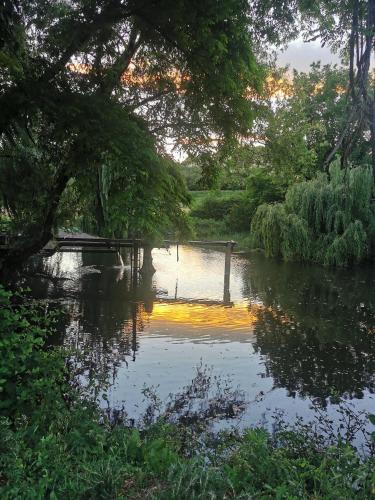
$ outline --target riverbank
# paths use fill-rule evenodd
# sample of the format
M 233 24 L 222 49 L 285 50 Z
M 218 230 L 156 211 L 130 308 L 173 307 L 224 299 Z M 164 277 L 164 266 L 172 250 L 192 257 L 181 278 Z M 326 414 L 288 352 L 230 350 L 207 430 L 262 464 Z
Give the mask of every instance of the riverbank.
M 317 421 L 315 427 L 299 423 L 292 429 L 279 419 L 272 435 L 260 428 L 249 429 L 241 433 L 232 431 L 213 434 L 211 424 L 230 411 L 242 411 L 240 393 L 227 390 L 202 406 L 191 405 L 195 394 L 205 395 L 211 382 L 203 370 L 199 371 L 191 386 L 173 398 L 167 406 L 161 409 L 156 395 L 149 391 L 149 407 L 137 423 L 128 421 L 126 412 L 100 411 L 94 398 L 77 383 L 77 373 L 66 362 L 67 352 L 56 348 L 46 349 L 45 342 L 57 319 L 57 312 L 47 313 L 43 305 L 9 294 L 0 288 L 0 323 L 3 334 L 0 344 L 1 363 L 0 374 L 1 393 L 0 444 L 0 494 L 3 499 L 26 498 L 167 498 L 173 499 L 246 497 L 277 498 L 371 498 L 375 493 L 374 460 L 371 455 L 361 459 L 350 442 L 354 433 L 326 434 L 318 431 L 325 423 Z

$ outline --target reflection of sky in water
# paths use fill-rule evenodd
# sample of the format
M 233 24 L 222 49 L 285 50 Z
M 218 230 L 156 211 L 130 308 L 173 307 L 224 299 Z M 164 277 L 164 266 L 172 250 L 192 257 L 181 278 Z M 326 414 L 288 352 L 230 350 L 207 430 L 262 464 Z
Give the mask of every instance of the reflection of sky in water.
M 170 250 L 160 249 L 154 249 L 153 253 L 154 265 L 157 270 L 154 280 L 155 285 L 161 290 L 166 292 L 168 297 L 174 297 L 177 283 L 177 296 L 181 298 L 187 298 L 217 300 L 223 300 L 224 274 L 224 262 L 225 256 L 224 252 L 193 247 L 179 246 L 179 260 L 177 263 L 177 250 L 174 246 Z M 241 266 L 237 265 L 238 257 L 232 256 L 231 280 L 231 284 L 230 288 L 232 301 L 243 301 L 241 274 Z
M 259 422 L 278 408 L 284 409 L 291 415 L 312 416 L 309 407 L 313 399 L 326 399 L 332 389 L 351 399 L 357 408 L 375 412 L 374 392 L 375 386 L 375 300 L 374 291 L 375 271 L 371 269 L 332 272 L 318 267 L 280 263 L 255 256 L 248 258 L 233 255 L 230 288 L 230 303 L 223 306 L 224 266 L 224 252 L 180 246 L 178 263 L 176 257 L 176 246 L 169 249 L 153 249 L 155 272 L 151 283 L 140 282 L 137 291 L 131 290 L 128 265 L 121 270 L 114 255 L 82 255 L 71 253 L 54 256 L 50 262 L 70 279 L 62 282 L 62 290 L 52 290 L 50 284 L 47 294 L 68 296 L 74 317 L 65 338 L 65 344 L 86 346 L 92 366 L 116 375 L 109 393 L 110 403 L 117 405 L 125 401 L 130 413 L 140 413 L 142 406 L 141 390 L 145 386 L 158 386 L 158 392 L 162 398 L 176 392 L 191 381 L 197 365 L 201 363 L 213 367 L 214 373 L 230 377 L 234 385 L 244 390 L 248 400 L 252 402 L 243 419 L 245 423 Z

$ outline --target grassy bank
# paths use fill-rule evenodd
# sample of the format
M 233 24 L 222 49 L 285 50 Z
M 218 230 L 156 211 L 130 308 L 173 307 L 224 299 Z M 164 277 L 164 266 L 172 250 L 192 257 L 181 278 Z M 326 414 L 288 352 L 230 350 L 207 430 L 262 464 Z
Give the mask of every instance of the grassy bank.
M 247 430 L 242 433 L 228 432 L 217 435 L 210 432 L 210 424 L 222 415 L 234 415 L 241 411 L 243 401 L 238 391 L 231 391 L 225 386 L 209 399 L 211 377 L 202 369 L 198 370 L 197 376 L 188 387 L 163 406 L 152 394 L 149 406 L 142 419 L 133 425 L 124 413 L 102 412 L 95 401 L 83 392 L 65 361 L 67 353 L 56 349 L 46 349 L 44 341 L 53 328 L 56 315 L 45 312 L 44 306 L 25 301 L 24 297 L 11 295 L 0 288 L 0 325 L 2 334 L 0 342 L 0 496 L 4 499 L 86 499 L 143 498 L 187 499 L 198 498 L 371 498 L 375 493 L 374 459 L 370 456 L 361 461 L 345 432 L 340 436 L 318 434 L 316 428 L 300 424 L 292 429 L 280 421 L 271 435 L 261 428 Z
M 212 191 L 203 190 L 201 191 L 190 191 L 189 193 L 192 199 L 191 208 L 194 208 L 213 194 L 220 199 L 226 199 L 230 198 L 233 194 L 238 193 L 242 193 L 243 191 L 226 190 L 222 190 Z
M 195 238 L 205 240 L 233 240 L 237 242 L 236 251 L 248 251 L 251 249 L 250 236 L 250 219 L 244 211 L 248 209 L 245 205 L 244 191 L 190 191 L 192 199 L 191 210 L 189 216 L 190 222 Z

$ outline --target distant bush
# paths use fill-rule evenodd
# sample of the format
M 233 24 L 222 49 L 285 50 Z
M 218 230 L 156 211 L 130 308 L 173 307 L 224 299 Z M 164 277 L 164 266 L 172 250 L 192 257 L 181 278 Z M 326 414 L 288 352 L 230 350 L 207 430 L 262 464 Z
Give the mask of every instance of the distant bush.
M 233 206 L 242 202 L 243 198 L 243 192 L 239 191 L 232 194 L 226 194 L 224 195 L 219 192 L 211 192 L 205 197 L 201 199 L 191 211 L 191 216 L 206 219 L 213 219 L 221 222 L 230 212 Z
M 188 189 L 191 190 L 199 190 L 201 187 L 201 182 L 202 172 L 201 168 L 197 163 L 187 161 L 179 165 L 179 169 Z
M 249 232 L 251 221 L 259 205 L 275 201 L 281 200 L 285 193 L 284 189 L 277 180 L 263 169 L 253 169 L 247 180 L 247 189 L 242 191 L 224 192 L 211 192 L 197 202 L 191 211 L 190 215 L 195 219 L 208 219 L 222 222 L 225 225 L 221 231 L 230 234 L 234 232 Z M 199 221 L 194 223 L 199 226 Z
M 360 262 L 374 255 L 375 225 L 374 181 L 371 167 L 359 167 L 342 170 L 337 160 L 330 168 L 329 175 L 320 173 L 315 179 L 295 184 L 288 189 L 284 203 L 261 205 L 256 212 L 252 224 L 252 234 L 254 245 L 264 249 L 267 256 L 280 256 L 287 260 L 307 260 L 327 265 L 344 266 Z
M 246 197 L 251 203 L 251 211 L 249 214 L 251 220 L 258 206 L 265 203 L 280 201 L 284 198 L 286 189 L 286 183 L 281 181 L 279 177 L 277 177 L 264 168 L 253 168 L 250 173 L 247 179 Z

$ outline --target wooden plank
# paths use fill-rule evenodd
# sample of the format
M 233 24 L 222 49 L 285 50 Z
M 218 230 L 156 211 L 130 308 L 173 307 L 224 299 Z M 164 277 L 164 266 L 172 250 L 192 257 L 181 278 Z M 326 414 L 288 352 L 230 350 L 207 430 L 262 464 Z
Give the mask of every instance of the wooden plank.
M 54 239 L 60 243 L 67 243 L 65 242 L 78 243 L 82 242 L 85 243 L 95 243 L 112 246 L 124 244 L 132 244 L 136 242 L 140 243 L 140 240 L 126 239 L 101 238 L 93 238 L 71 237 L 59 237 Z
M 139 239 L 118 239 L 94 237 L 72 237 L 57 237 L 49 243 L 56 244 L 56 248 L 71 247 L 113 248 L 115 249 L 122 248 L 132 248 L 135 244 L 138 248 L 142 248 L 145 244 Z M 234 241 L 215 241 L 193 240 L 188 240 L 186 244 L 198 246 L 217 247 L 215 246 L 224 247 L 231 243 L 232 249 L 237 243 Z M 172 244 L 181 244 L 181 242 L 174 240 L 164 240 L 164 244 L 155 246 L 155 248 L 166 248 Z M 5 250 L 9 248 L 9 244 L 7 245 L 2 244 L 0 247 L 1 250 Z M 49 244 L 46 249 L 51 247 L 51 244 Z M 21 239 L 19 236 L 17 239 Z
M 238 243 L 234 241 L 212 241 L 194 240 L 190 240 L 186 242 L 185 243 L 185 244 L 201 246 L 225 246 L 225 247 L 230 243 L 234 246 Z M 175 240 L 163 240 L 168 244 L 184 244 L 184 242 L 180 242 Z
M 229 244 L 231 244 L 233 246 L 237 244 L 236 242 L 232 241 L 188 241 L 188 244 L 192 245 L 203 246 L 225 246 L 225 247 Z
M 85 247 L 108 248 L 124 248 L 122 247 L 131 248 L 133 245 L 133 243 L 114 243 L 110 241 L 102 241 L 98 240 L 94 241 L 83 241 L 85 240 L 75 241 L 66 240 L 64 241 L 59 241 L 58 244 L 59 248 L 66 247 Z
M 77 243 L 81 242 L 86 243 L 93 242 L 91 243 L 106 244 L 112 246 L 124 244 L 132 244 L 137 243 L 138 247 L 144 244 L 142 240 L 138 239 L 123 239 L 97 238 L 79 238 L 71 237 L 63 238 L 59 237 L 61 238 L 56 238 L 56 241 L 61 242 L 68 242 Z M 185 243 L 193 245 L 222 246 L 226 246 L 230 242 L 233 246 L 237 244 L 235 241 L 227 240 L 214 241 L 200 240 L 190 240 Z M 176 240 L 164 240 L 164 243 L 169 244 L 184 244 Z
M 73 247 L 65 247 L 58 249 L 59 252 L 68 253 L 68 252 L 73 253 L 106 253 L 117 254 L 117 250 L 110 248 L 96 248 L 84 247 L 86 248 L 77 247 L 71 248 Z

